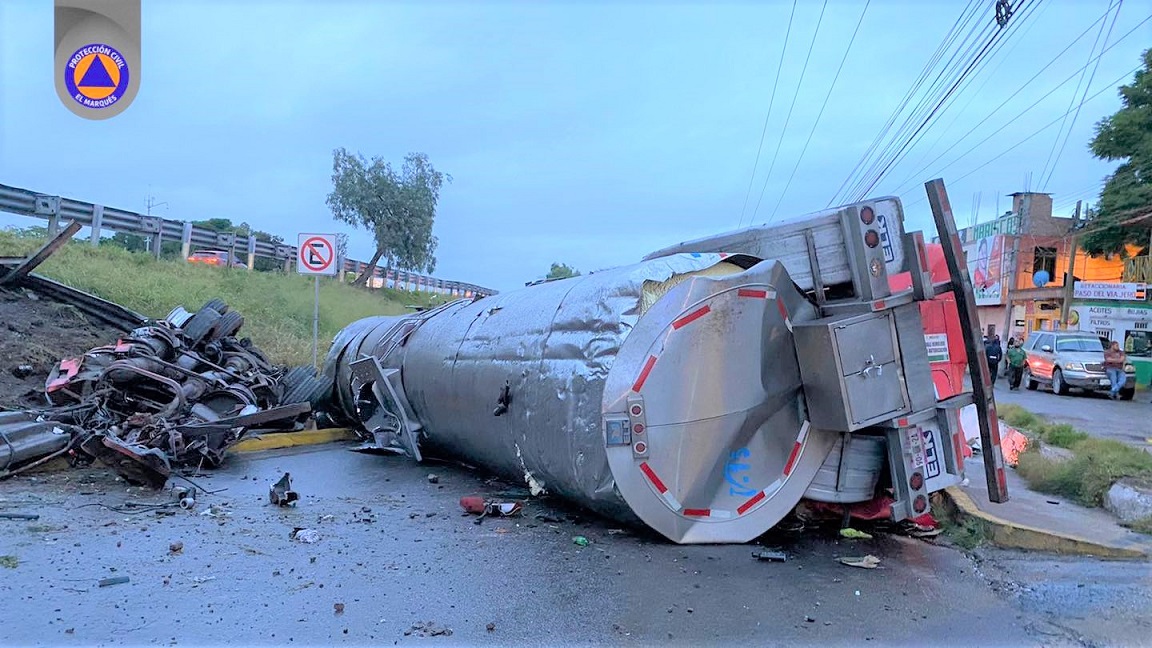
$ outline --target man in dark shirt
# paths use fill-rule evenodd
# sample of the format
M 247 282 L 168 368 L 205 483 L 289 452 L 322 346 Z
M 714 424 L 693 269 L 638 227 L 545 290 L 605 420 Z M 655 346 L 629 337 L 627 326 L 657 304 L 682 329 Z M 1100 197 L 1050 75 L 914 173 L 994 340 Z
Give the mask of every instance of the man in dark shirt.
M 997 377 L 999 363 L 1003 357 L 1003 353 L 998 336 L 991 336 L 986 340 L 985 347 L 985 352 L 991 379 L 991 383 L 995 385 Z

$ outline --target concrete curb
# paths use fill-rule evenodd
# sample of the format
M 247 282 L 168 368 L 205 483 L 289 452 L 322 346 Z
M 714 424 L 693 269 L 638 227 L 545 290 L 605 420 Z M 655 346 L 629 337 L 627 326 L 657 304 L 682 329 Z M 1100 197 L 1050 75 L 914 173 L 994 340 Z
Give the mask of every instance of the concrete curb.
M 311 430 L 295 432 L 274 433 L 246 438 L 229 448 L 229 452 L 242 453 L 247 453 L 292 447 L 315 445 L 339 441 L 356 440 L 356 435 L 348 429 L 342 428 L 329 428 L 331 429 Z
M 957 516 L 979 519 L 985 526 L 992 544 L 1005 548 L 1034 550 L 1060 554 L 1130 559 L 1134 558 L 1149 559 L 1148 553 L 1138 549 L 1103 544 L 1074 536 L 1017 524 L 980 510 L 970 496 L 958 487 L 945 488 L 945 494 Z

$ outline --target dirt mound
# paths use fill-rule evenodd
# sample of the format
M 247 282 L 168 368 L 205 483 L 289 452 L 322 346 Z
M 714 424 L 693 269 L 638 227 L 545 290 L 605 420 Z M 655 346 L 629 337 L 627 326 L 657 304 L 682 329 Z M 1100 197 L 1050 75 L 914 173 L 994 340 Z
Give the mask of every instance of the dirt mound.
M 48 373 L 56 362 L 65 357 L 81 355 L 93 347 L 113 341 L 123 332 L 103 323 L 91 319 L 73 306 L 52 300 L 30 291 L 18 289 L 8 291 L 0 289 L 0 410 L 20 408 L 22 397 L 42 392 Z

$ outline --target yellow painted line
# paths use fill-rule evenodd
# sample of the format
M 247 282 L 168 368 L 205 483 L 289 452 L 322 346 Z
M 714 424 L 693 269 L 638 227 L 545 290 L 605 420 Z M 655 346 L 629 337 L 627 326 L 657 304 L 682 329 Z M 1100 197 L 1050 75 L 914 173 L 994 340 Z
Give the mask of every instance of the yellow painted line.
M 261 436 L 255 436 L 244 439 L 229 448 L 229 452 L 245 453 L 299 446 L 304 446 L 356 439 L 355 434 L 346 428 L 331 428 L 329 429 L 266 434 Z
M 955 486 L 944 490 L 955 506 L 963 515 L 979 519 L 986 525 L 990 534 L 992 543 L 1000 547 L 1043 551 L 1052 553 L 1095 556 L 1109 558 L 1147 558 L 1149 554 L 1139 549 L 1102 544 L 1072 535 L 1040 529 L 1025 525 L 1014 523 L 981 510 L 967 493 Z

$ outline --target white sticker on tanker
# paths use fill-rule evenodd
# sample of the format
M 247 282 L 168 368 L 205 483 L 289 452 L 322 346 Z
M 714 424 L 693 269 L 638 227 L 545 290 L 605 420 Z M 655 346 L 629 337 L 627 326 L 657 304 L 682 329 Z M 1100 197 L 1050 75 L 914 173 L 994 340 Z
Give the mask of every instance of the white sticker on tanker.
M 927 350 L 927 354 L 929 363 L 948 362 L 950 358 L 949 354 L 947 334 L 925 334 L 924 338 Z

